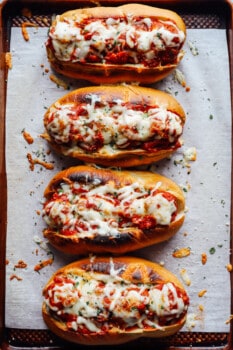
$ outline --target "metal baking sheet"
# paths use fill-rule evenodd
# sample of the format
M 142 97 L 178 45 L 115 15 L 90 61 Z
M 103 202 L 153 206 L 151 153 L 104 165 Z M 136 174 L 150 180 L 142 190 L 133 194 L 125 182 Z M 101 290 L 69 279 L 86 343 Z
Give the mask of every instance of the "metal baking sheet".
M 210 98 L 216 96 L 217 84 L 215 90 L 213 83 L 207 82 L 203 78 L 203 74 L 193 82 L 190 75 L 190 81 L 189 78 L 189 73 L 187 69 L 185 69 L 186 81 L 191 83 L 189 92 L 185 91 L 183 87 L 173 80 L 173 77 L 168 78 L 164 83 L 155 86 L 167 90 L 181 100 L 188 113 L 188 118 L 200 118 L 198 107 L 205 105 L 204 111 L 202 108 L 202 113 L 208 117 L 205 121 L 204 127 L 207 131 L 209 126 L 214 124 L 216 118 L 215 111 L 215 105 L 216 101 L 212 101 Z M 208 212 L 210 203 L 217 208 L 218 211 L 222 211 L 221 215 L 216 217 L 215 226 L 219 226 L 216 230 L 219 232 L 223 232 L 230 237 L 231 232 L 230 201 L 231 198 L 229 190 L 229 196 L 226 198 L 222 198 L 220 193 L 217 198 L 215 191 L 213 195 L 208 193 L 207 207 L 203 206 L 206 211 L 203 215 L 202 219 L 199 220 L 196 218 L 192 226 L 185 226 L 180 233 L 176 241 L 169 242 L 168 245 L 166 243 L 166 250 L 162 245 L 159 250 L 148 249 L 135 253 L 138 255 L 146 257 L 152 260 L 159 256 L 160 261 L 164 260 L 165 264 L 168 260 L 168 257 L 175 248 L 181 245 L 193 244 L 193 235 L 200 238 L 198 234 L 205 221 L 209 220 Z M 206 153 L 201 152 L 201 144 L 195 139 L 185 137 L 186 146 L 196 146 L 198 149 L 197 161 L 191 165 L 191 169 L 185 166 L 181 161 L 182 157 L 181 153 L 172 158 L 173 164 L 169 166 L 169 161 L 162 162 L 152 167 L 152 170 L 165 172 L 166 175 L 175 178 L 177 181 L 180 176 L 182 179 L 184 188 L 188 189 L 189 187 L 188 180 L 192 186 L 192 176 L 198 172 L 198 168 L 210 172 L 211 178 L 217 176 L 221 192 L 221 186 L 224 186 L 227 182 L 230 190 L 231 173 L 230 175 L 231 166 L 224 164 L 224 156 L 222 163 L 219 159 L 211 156 L 201 164 L 201 155 Z M 48 25 L 51 13 L 49 13 L 43 8 L 44 2 L 36 2 L 33 6 L 30 2 L 22 3 L 20 7 L 13 9 L 12 4 L 14 2 L 8 1 L 3 6 L 3 14 L 2 18 L 4 30 L 2 36 L 4 51 L 14 50 L 12 43 L 16 37 L 16 41 L 22 39 L 20 32 L 20 24 L 26 20 L 36 21 L 37 26 L 39 22 L 39 30 L 40 28 Z M 178 9 L 183 14 L 183 18 L 186 20 L 188 29 L 190 34 L 190 42 L 189 47 L 191 50 L 191 45 L 196 45 L 199 50 L 202 48 L 198 44 L 198 37 L 195 37 L 195 30 L 192 29 L 199 23 L 198 32 L 203 31 L 203 37 L 206 24 L 208 30 L 209 29 L 213 30 L 213 35 L 218 35 L 216 29 L 220 29 L 220 35 L 217 41 L 222 39 L 221 34 L 226 35 L 226 39 L 229 46 L 230 47 L 231 38 L 228 30 L 231 23 L 231 6 L 226 2 L 222 2 L 221 12 L 217 11 L 217 6 L 211 14 L 203 8 L 203 13 L 199 14 L 196 11 L 194 4 L 190 2 L 187 8 L 181 6 L 183 3 L 177 3 Z M 216 328 L 213 332 L 209 329 L 203 333 L 199 324 L 198 331 L 186 329 L 181 333 L 175 336 L 171 339 L 166 339 L 162 341 L 162 344 L 168 347 L 175 345 L 178 346 L 186 346 L 198 344 L 211 346 L 215 345 L 220 347 L 228 345 L 231 333 L 230 332 L 230 325 L 223 327 L 221 332 L 217 332 Z M 58 344 L 56 339 L 48 332 L 40 327 L 38 330 L 30 327 L 21 327 L 7 326 L 2 319 L 2 332 L 5 337 L 5 342 L 17 347 L 23 345 L 30 346 L 33 342 L 40 346 L 45 346 Z M 229 282 L 229 273 L 227 273 L 224 265 L 226 265 L 229 258 L 230 240 L 226 240 L 222 239 L 211 242 L 210 237 L 210 232 L 208 232 L 205 248 L 208 254 L 210 263 L 212 260 L 212 272 L 219 274 L 221 270 L 225 276 L 222 280 L 223 284 L 226 278 Z M 13 269 L 17 261 L 16 260 L 24 256 L 15 253 L 15 250 L 10 257 L 9 254 L 10 250 L 8 250 L 5 257 L 5 254 L 8 237 L 4 237 L 4 245 L 1 251 L 4 252 L 4 266 L 5 264 L 5 258 L 11 263 L 7 267 L 6 279 L 9 278 L 9 272 L 13 273 Z M 31 173 L 28 171 L 27 162 L 13 157 L 12 160 L 12 167 L 15 167 L 15 171 L 19 170 L 23 163 L 24 169 L 21 173 L 19 172 L 18 179 L 26 174 L 31 176 L 36 177 L 35 172 Z M 174 268 L 175 272 L 179 273 L 180 269 L 184 267 L 192 274 L 190 268 L 190 264 L 200 262 L 196 255 L 202 252 L 194 252 L 190 260 L 179 262 Z M 13 86 L 14 82 L 9 72 L 8 76 L 2 71 L 6 84 L 3 84 L 3 99 L 6 92 L 6 98 L 13 98 L 9 91 L 9 86 Z M 3 232 L 7 232 L 11 216 L 6 211 L 6 207 L 3 202 L 2 220 L 1 224 L 3 228 Z M 225 134 L 221 135 L 220 139 L 217 138 L 218 134 L 216 132 L 216 138 L 220 143 L 223 138 L 226 143 L 224 148 L 223 153 L 228 161 L 232 159 L 228 157 L 230 153 L 231 140 L 224 138 Z M 22 12 L 25 7 L 31 9 L 37 13 L 36 4 L 41 6 L 42 16 L 40 13 L 32 18 L 25 17 L 25 12 L 22 16 Z M 71 6 L 69 1 L 64 8 L 64 3 L 51 1 L 51 9 L 55 12 L 61 12 L 63 8 L 66 9 Z M 229 91 L 224 91 L 222 88 L 219 100 L 221 103 L 226 98 L 226 105 L 230 106 L 230 96 L 232 87 L 229 85 Z M 40 90 L 41 86 L 38 89 L 43 96 L 35 102 L 36 108 L 43 109 L 42 103 L 49 102 L 44 91 Z M 46 62 L 42 60 L 36 61 L 37 66 L 41 63 L 40 72 L 44 77 L 39 81 L 44 81 L 49 78 L 45 68 Z M 231 52 L 224 52 L 225 66 L 230 68 L 232 64 Z M 55 95 L 53 95 L 53 91 L 57 92 L 58 96 L 68 92 L 51 85 L 51 102 Z M 9 185 L 9 172 L 6 171 L 5 164 L 3 164 L 2 173 L 2 187 L 5 186 L 6 173 Z M 36 79 L 39 77 L 33 75 L 35 71 L 35 67 L 29 67 L 28 66 L 29 77 L 26 77 L 25 83 L 31 79 Z M 41 31 L 36 29 L 36 28 L 29 28 L 28 31 L 31 37 L 38 38 L 38 34 L 42 33 L 45 28 Z M 187 61 L 192 59 L 195 65 L 195 58 L 190 52 L 185 63 L 181 68 L 183 69 L 190 66 L 190 62 Z M 187 200 L 192 206 L 191 196 L 199 193 L 191 189 L 187 195 Z M 213 40 L 213 45 L 205 51 L 205 58 L 208 59 L 207 54 L 213 54 L 215 48 Z M 4 110 L 2 110 L 2 115 L 4 123 L 3 125 L 7 125 L 7 119 L 5 122 L 4 119 L 8 106 L 4 99 Z M 214 285 L 212 283 L 206 284 L 209 289 L 213 296 L 214 301 Z M 30 90 L 26 90 L 24 85 L 21 89 L 19 83 L 18 91 L 27 92 L 25 96 L 30 95 Z M 142 340 L 142 345 L 145 341 L 148 347 L 158 343 L 154 341 Z M 29 220 L 28 218 L 26 225 L 33 225 L 33 223 L 39 221 L 34 217 L 31 222 L 31 215 Z M 204 272 L 200 272 L 200 278 L 206 278 L 207 271 L 209 276 L 209 269 Z M 217 152 L 214 156 L 219 154 L 219 147 L 215 148 L 213 143 L 212 152 Z M 187 130 L 186 135 L 191 135 L 190 126 L 194 121 L 192 123 L 187 125 Z M 8 302 L 5 306 L 9 305 L 9 301 L 4 295 L 4 292 L 3 288 L 1 292 L 5 303 L 6 299 Z M 27 245 L 30 247 L 30 251 L 25 249 L 25 256 L 32 253 L 31 245 Z M 85 3 L 75 2 L 75 8 L 87 4 Z M 218 222 L 218 218 L 223 216 L 224 214 L 226 219 L 224 222 Z M 52 176 L 44 171 L 45 181 Z M 37 178 L 36 181 L 41 192 L 43 187 Z M 20 54 L 18 57 L 17 52 L 13 52 L 13 56 L 20 61 Z M 200 101 L 200 106 L 197 106 L 197 97 L 200 98 L 201 95 L 203 101 Z M 5 149 L 2 160 L 2 164 L 9 149 Z M 224 172 L 224 177 L 220 170 L 226 167 L 228 173 Z M 198 20 L 194 21 L 195 25 L 189 24 L 195 16 Z M 2 141 L 4 146 L 4 142 L 5 128 L 2 132 Z M 30 123 L 30 118 L 28 118 L 29 124 L 28 129 L 32 128 L 32 118 Z M 192 219 L 192 216 L 187 213 L 187 221 Z M 22 128 L 23 128 L 27 120 L 23 119 L 22 122 Z M 207 184 L 203 183 L 201 185 L 205 190 Z M 228 115 L 228 125 L 226 122 L 226 128 L 230 127 Z M 4 267 L 2 269 L 3 279 L 5 275 Z M 198 287 L 194 284 L 195 291 L 198 292 Z M 169 2 L 166 7 L 173 7 Z M 8 226 L 5 224 L 6 220 L 8 216 Z M 37 258 L 34 254 L 34 261 L 37 262 Z M 206 318 L 199 314 L 203 321 Z M 203 181 L 203 177 L 199 177 L 199 181 Z M 167 267 L 173 268 L 169 262 Z M 15 82 L 20 82 L 20 79 L 15 79 Z M 9 139 L 9 134 L 6 135 L 6 140 Z M 231 78 L 229 75 L 229 84 L 231 83 Z M 156 2 L 153 2 L 154 5 L 160 5 Z M 21 62 L 23 70 L 24 63 L 25 62 Z M 20 93 L 15 98 L 20 98 Z M 30 209 L 30 204 L 27 210 L 28 212 Z M 31 242 L 30 244 L 33 244 L 33 236 Z M 211 90 L 216 91 L 211 94 Z M 32 109 L 28 109 L 32 112 L 33 108 L 32 104 Z M 177 173 L 179 173 L 179 177 L 177 179 Z M 76 87 L 73 83 L 72 88 Z M 14 137 L 14 133 L 12 133 L 12 138 Z M 191 173 L 187 175 L 190 169 Z M 8 203 L 8 208 L 10 207 L 10 203 Z M 227 297 L 230 298 L 229 292 Z M 9 81 L 5 80 L 9 77 Z M 227 131 L 225 135 L 229 135 Z M 23 147 L 27 148 L 23 143 Z M 23 192 L 19 195 L 23 196 Z M 6 321 L 9 323 L 6 316 Z M 18 37 L 14 35 L 17 33 Z M 30 60 L 26 62 L 29 64 Z M 193 97 L 197 94 L 199 96 Z M 26 190 L 29 192 L 30 188 Z M 200 304 L 203 303 L 201 299 Z M 42 111 L 38 114 L 42 114 Z M 195 280 L 195 277 L 191 277 Z M 74 8 L 74 3 L 72 5 Z M 228 58 L 230 59 L 228 63 Z M 198 127 L 198 122 L 196 127 Z M 196 308 L 195 313 L 197 309 L 197 305 Z

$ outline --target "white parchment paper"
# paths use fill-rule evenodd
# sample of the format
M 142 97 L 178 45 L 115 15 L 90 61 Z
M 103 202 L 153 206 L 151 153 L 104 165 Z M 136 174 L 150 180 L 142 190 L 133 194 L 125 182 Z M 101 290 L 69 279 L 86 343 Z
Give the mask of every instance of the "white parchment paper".
M 185 190 L 187 210 L 185 223 L 176 236 L 167 242 L 131 253 L 160 263 L 181 278 L 180 271 L 185 268 L 191 281 L 190 286 L 186 286 L 190 299 L 189 318 L 194 319 L 191 330 L 198 332 L 228 332 L 229 326 L 226 322 L 230 314 L 230 275 L 225 266 L 229 263 L 230 245 L 230 203 L 231 181 L 231 119 L 229 73 L 227 43 L 225 30 L 188 30 L 185 48 L 186 54 L 178 69 L 185 75 L 187 85 L 191 87 L 189 93 L 176 81 L 173 74 L 153 87 L 170 92 L 183 106 L 188 116 L 183 136 L 184 144 L 172 157 L 152 165 L 149 169 L 170 177 Z M 46 245 L 39 245 L 38 241 L 44 241 L 42 233 L 44 225 L 40 212 L 42 208 L 43 191 L 54 173 L 74 163 L 49 151 L 48 144 L 38 136 L 43 132 L 43 116 L 47 107 L 61 96 L 68 92 L 55 84 L 48 78 L 52 71 L 47 72 L 48 64 L 44 45 L 47 34 L 47 28 L 28 28 L 31 41 L 24 41 L 20 28 L 12 28 L 11 37 L 11 49 L 13 66 L 9 73 L 7 85 L 6 136 L 6 162 L 8 186 L 7 263 L 6 270 L 6 327 L 33 329 L 42 329 L 46 328 L 41 316 L 42 292 L 43 287 L 53 272 L 69 262 L 73 261 L 76 257 L 65 256 Z M 54 170 L 48 170 L 36 164 L 34 171 L 30 170 L 27 158 L 29 152 L 33 158 L 39 158 L 54 163 Z M 51 256 L 45 248 L 54 253 L 54 263 L 37 272 L 33 271 L 35 265 Z M 190 167 L 184 162 L 184 152 L 191 147 L 196 147 L 197 157 L 196 162 L 188 162 Z M 187 258 L 177 259 L 172 256 L 173 250 L 188 246 L 192 252 Z M 34 144 L 28 145 L 22 135 L 24 129 L 34 137 Z M 73 82 L 67 79 L 70 89 L 89 84 L 85 82 Z M 24 268 L 15 267 L 20 259 L 28 265 Z M 201 261 L 201 253 L 207 254 L 207 262 L 204 266 Z M 190 44 L 198 49 L 198 55 L 194 55 L 190 48 Z M 190 330 L 191 325 L 188 321 L 183 331 Z M 202 290 L 207 290 L 202 298 L 197 295 Z M 19 278 L 12 279 L 13 274 Z

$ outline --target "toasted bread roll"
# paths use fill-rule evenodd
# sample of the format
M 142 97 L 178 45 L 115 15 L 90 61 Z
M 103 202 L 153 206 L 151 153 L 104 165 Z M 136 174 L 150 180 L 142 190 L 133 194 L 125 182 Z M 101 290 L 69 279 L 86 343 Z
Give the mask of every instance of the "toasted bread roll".
M 46 285 L 43 291 L 44 299 L 42 311 L 45 322 L 54 333 L 68 341 L 88 345 L 105 345 L 125 343 L 141 337 L 153 337 L 157 338 L 169 336 L 179 331 L 185 322 L 189 302 L 189 298 L 181 283 L 174 274 L 157 264 L 143 259 L 123 256 L 114 258 L 102 257 L 80 260 L 63 267 L 54 274 Z
M 44 192 L 45 200 L 43 211 L 43 217 L 48 226 L 44 231 L 44 235 L 57 249 L 70 254 L 104 253 L 105 252 L 119 254 L 141 248 L 167 240 L 173 236 L 183 224 L 185 203 L 182 191 L 174 182 L 167 178 L 151 172 L 133 171 L 116 171 L 85 166 L 75 166 L 60 172 L 51 180 Z
M 55 150 L 60 153 L 87 162 L 110 166 L 130 167 L 154 162 L 169 156 L 182 145 L 180 140 L 185 122 L 185 112 L 176 99 L 167 93 L 155 89 L 136 86 L 111 86 L 105 86 L 80 88 L 69 93 L 57 100 L 47 111 L 44 117 L 44 123 L 46 131 L 43 137 L 47 139 Z
M 66 12 L 61 15 L 57 15 L 51 26 L 46 46 L 48 59 L 55 70 L 63 75 L 73 78 L 84 79 L 96 83 L 137 82 L 144 83 L 151 83 L 162 79 L 170 73 L 178 65 L 184 54 L 182 48 L 186 38 L 186 27 L 181 17 L 175 12 L 146 5 L 136 4 L 128 4 L 118 7 L 100 7 L 79 9 Z

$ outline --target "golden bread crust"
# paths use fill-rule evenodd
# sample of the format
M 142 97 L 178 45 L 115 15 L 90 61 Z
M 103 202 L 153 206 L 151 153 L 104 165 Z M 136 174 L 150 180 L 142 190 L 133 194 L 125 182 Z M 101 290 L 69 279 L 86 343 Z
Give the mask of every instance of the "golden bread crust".
M 177 58 L 177 62 L 173 64 L 160 65 L 155 67 L 142 67 L 141 65 L 131 64 L 120 64 L 103 64 L 97 63 L 93 64 L 74 62 L 64 62 L 57 59 L 48 45 L 47 46 L 47 55 L 50 63 L 54 70 L 61 74 L 71 78 L 88 80 L 95 84 L 127 82 L 136 82 L 144 84 L 150 84 L 161 80 L 171 73 L 175 69 L 182 59 L 184 55 L 184 51 L 181 50 Z M 146 5 L 134 3 L 116 7 L 99 7 L 79 9 L 66 12 L 59 16 L 59 20 L 63 22 L 65 18 L 74 19 L 103 18 L 127 16 L 132 14 L 136 16 L 154 18 L 161 20 L 172 20 L 182 32 L 186 35 L 186 27 L 182 18 L 175 12 L 170 10 L 158 8 Z M 56 19 L 55 21 L 52 25 L 56 23 Z
M 151 172 L 139 171 L 116 171 L 108 169 L 99 169 L 83 165 L 69 168 L 56 174 L 45 189 L 44 194 L 45 198 L 49 200 L 55 192 L 61 182 L 65 182 L 69 183 L 81 179 L 88 179 L 88 181 L 100 180 L 104 184 L 109 182 L 113 182 L 118 186 L 123 187 L 136 182 L 143 185 L 148 190 L 152 188 L 159 182 L 161 191 L 166 191 L 175 196 L 177 205 L 177 217 L 171 224 L 166 226 L 158 225 L 149 229 L 144 229 L 137 227 L 132 227 L 121 229 L 121 233 L 116 236 L 101 236 L 81 238 L 76 234 L 68 236 L 63 235 L 58 231 L 51 228 L 44 229 L 44 235 L 56 249 L 68 254 L 78 254 L 83 255 L 89 253 L 101 254 L 106 253 L 121 254 L 155 244 L 168 240 L 175 235 L 182 225 L 184 221 L 185 217 L 184 211 L 185 207 L 185 201 L 181 188 L 171 180 L 163 176 Z
M 101 102 L 110 102 L 119 99 L 126 103 L 135 103 L 143 105 L 164 107 L 163 108 L 178 115 L 181 121 L 182 127 L 184 127 L 186 116 L 182 107 L 178 101 L 171 95 L 162 91 L 150 88 L 126 85 L 105 85 L 100 86 L 94 86 L 77 89 L 65 95 L 52 104 L 44 116 L 44 124 L 46 130 L 50 111 L 57 103 L 61 106 L 65 104 L 74 102 L 77 103 L 84 101 L 88 95 L 97 95 Z M 63 143 L 57 143 L 47 131 L 43 136 L 51 145 L 55 151 L 69 157 L 76 158 L 84 162 L 98 164 L 108 166 L 131 167 L 155 162 L 168 157 L 177 149 L 172 146 L 163 149 L 147 150 L 138 148 L 132 149 L 115 149 L 111 147 L 105 146 L 96 151 L 88 152 L 78 146 L 73 150 L 70 146 Z
M 101 7 L 86 8 L 74 10 L 67 11 L 61 15 L 60 14 L 60 19 L 63 20 L 66 18 L 69 18 L 74 20 L 77 18 L 83 19 L 90 18 L 102 18 L 106 17 L 107 18 L 112 16 L 117 17 L 122 17 L 131 14 L 135 16 L 155 18 L 162 20 L 170 20 L 175 22 L 178 28 L 184 32 L 186 31 L 186 27 L 184 22 L 182 18 L 175 12 L 171 10 L 154 7 L 147 5 L 135 3 L 130 4 L 126 4 L 121 6 L 115 7 Z
M 123 271 L 120 275 L 121 279 L 134 283 L 148 283 L 152 284 L 163 283 L 172 283 L 183 291 L 185 292 L 183 285 L 175 275 L 163 267 L 158 264 L 141 258 L 130 256 L 124 256 L 111 258 L 104 256 L 82 259 L 63 267 L 53 274 L 45 286 L 43 293 L 44 294 L 51 283 L 53 283 L 56 276 L 63 276 L 70 273 L 74 275 L 80 275 L 84 276 L 88 279 L 90 278 L 89 273 L 96 274 L 94 273 L 109 274 L 110 264 L 110 258 L 113 265 L 123 267 Z M 163 329 L 137 329 L 131 332 L 113 328 L 108 333 L 102 334 L 93 333 L 91 334 L 82 334 L 77 332 L 73 332 L 67 329 L 66 324 L 52 317 L 44 301 L 42 308 L 42 312 L 43 318 L 50 330 L 60 337 L 71 342 L 86 345 L 113 345 L 125 343 L 142 337 L 159 338 L 173 335 L 181 329 L 185 323 L 186 319 L 186 313 L 172 325 L 164 326 Z

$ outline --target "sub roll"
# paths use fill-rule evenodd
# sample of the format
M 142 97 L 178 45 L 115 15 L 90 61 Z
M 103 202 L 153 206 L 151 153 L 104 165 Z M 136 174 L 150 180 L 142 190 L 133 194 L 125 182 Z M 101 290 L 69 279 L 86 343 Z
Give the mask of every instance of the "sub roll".
M 129 167 L 151 163 L 170 156 L 174 152 L 182 145 L 181 138 L 186 118 L 184 110 L 178 101 L 170 94 L 150 88 L 135 86 L 108 85 L 80 88 L 69 93 L 59 99 L 50 106 L 44 116 L 45 132 L 43 136 L 57 152 L 69 157 L 75 158 L 85 162 L 109 166 Z
M 184 54 L 182 48 L 186 38 L 186 29 L 185 24 L 181 17 L 173 11 L 140 4 L 128 4 L 117 7 L 104 7 L 86 8 L 69 11 L 57 16 L 52 22 L 49 32 L 46 47 L 48 59 L 52 67 L 59 73 L 72 78 L 83 79 L 96 83 L 136 82 L 143 83 L 152 83 L 162 79 L 169 74 L 180 62 Z
M 44 200 L 42 216 L 47 226 L 44 230 L 44 235 L 56 249 L 68 254 L 109 253 L 120 254 L 155 244 L 167 240 L 173 236 L 183 224 L 185 216 L 184 212 L 185 202 L 182 190 L 172 180 L 155 173 L 143 171 L 119 171 L 107 169 L 98 169 L 88 166 L 75 166 L 62 171 L 55 175 L 47 186 L 44 193 Z
M 98 257 L 76 261 L 58 270 L 50 279 L 44 288 L 43 293 L 44 300 L 42 310 L 44 320 L 49 328 L 58 336 L 68 341 L 85 345 L 109 345 L 125 343 L 141 337 L 159 338 L 173 335 L 179 331 L 185 323 L 189 302 L 189 298 L 184 288 L 176 276 L 156 263 L 134 257 L 125 256 L 112 258 L 106 257 Z

